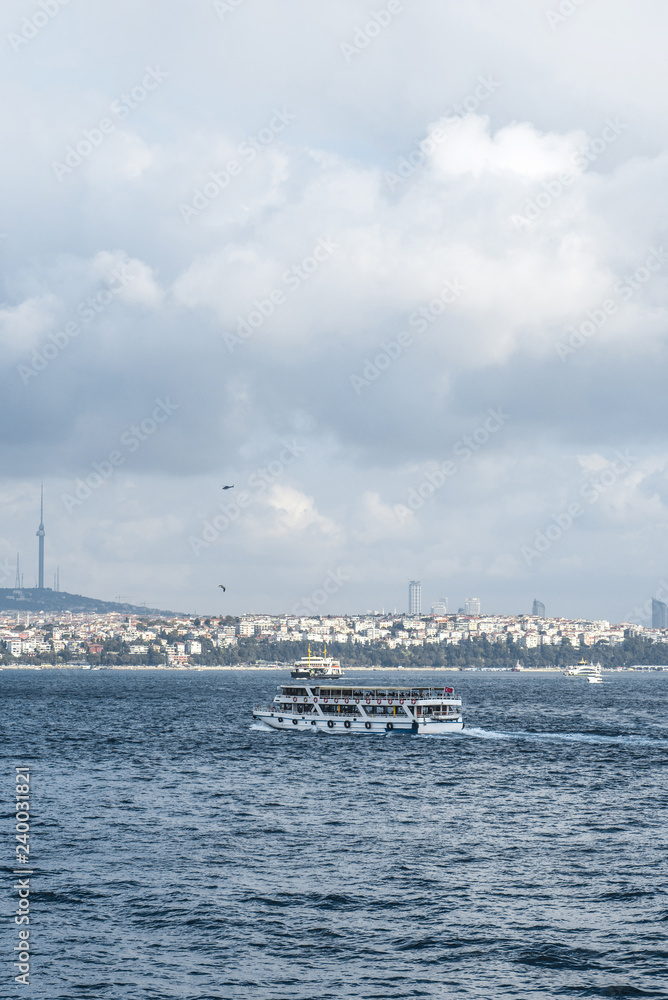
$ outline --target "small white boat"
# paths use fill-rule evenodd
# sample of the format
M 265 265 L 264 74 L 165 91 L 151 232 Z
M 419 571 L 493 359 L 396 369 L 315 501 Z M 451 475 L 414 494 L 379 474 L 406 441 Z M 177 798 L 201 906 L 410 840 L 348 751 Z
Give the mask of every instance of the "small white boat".
M 279 686 L 272 704 L 266 707 L 257 705 L 253 710 L 253 718 L 275 729 L 304 731 L 325 730 L 336 732 L 381 733 L 396 732 L 424 734 L 441 734 L 461 731 L 464 727 L 461 701 L 451 687 L 373 688 L 305 683 L 301 685 L 288 684 Z
M 583 659 L 577 664 L 564 670 L 564 675 L 568 677 L 573 677 L 587 680 L 587 682 L 592 684 L 599 683 L 603 681 L 600 662 L 595 664 L 586 661 Z

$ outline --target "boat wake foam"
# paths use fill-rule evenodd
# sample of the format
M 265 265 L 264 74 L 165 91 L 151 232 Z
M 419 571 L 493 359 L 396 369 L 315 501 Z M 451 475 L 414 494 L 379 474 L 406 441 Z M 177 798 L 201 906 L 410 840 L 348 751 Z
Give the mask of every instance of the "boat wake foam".
M 591 744 L 632 746 L 661 748 L 668 747 L 668 739 L 658 738 L 653 739 L 634 735 L 609 735 L 581 733 L 531 732 L 524 731 L 504 732 L 472 727 L 466 728 L 456 735 L 477 739 L 494 740 L 519 740 L 578 742 Z M 444 736 L 438 735 L 434 738 L 440 739 Z

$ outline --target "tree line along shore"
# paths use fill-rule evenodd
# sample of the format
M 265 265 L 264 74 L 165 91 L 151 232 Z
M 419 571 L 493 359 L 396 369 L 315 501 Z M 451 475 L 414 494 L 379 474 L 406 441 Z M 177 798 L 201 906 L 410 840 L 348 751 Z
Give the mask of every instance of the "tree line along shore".
M 460 645 L 429 644 L 392 649 L 380 641 L 361 645 L 346 643 L 327 643 L 327 654 L 340 661 L 344 668 L 476 668 L 512 669 L 519 663 L 523 669 L 564 669 L 582 659 L 600 662 L 603 669 L 622 669 L 639 664 L 650 666 L 668 666 L 668 644 L 654 642 L 641 638 L 630 638 L 611 646 L 604 643 L 578 648 L 568 645 L 528 649 L 512 641 L 500 644 L 478 636 Z M 274 643 L 248 637 L 239 639 L 237 645 L 221 648 L 205 638 L 201 638 L 201 653 L 189 656 L 189 666 L 241 666 L 251 664 L 285 664 L 286 668 L 308 653 L 309 641 L 299 641 Z M 102 642 L 100 651 L 85 656 L 85 663 L 94 666 L 143 666 L 158 667 L 167 665 L 165 655 L 150 647 L 145 655 L 131 654 L 129 645 L 116 637 Z M 64 650 L 21 657 L 21 665 L 50 665 L 63 666 L 72 660 L 71 654 Z M 0 655 L 0 666 L 18 666 L 17 658 L 6 652 Z M 320 655 L 322 650 L 310 642 L 312 655 Z

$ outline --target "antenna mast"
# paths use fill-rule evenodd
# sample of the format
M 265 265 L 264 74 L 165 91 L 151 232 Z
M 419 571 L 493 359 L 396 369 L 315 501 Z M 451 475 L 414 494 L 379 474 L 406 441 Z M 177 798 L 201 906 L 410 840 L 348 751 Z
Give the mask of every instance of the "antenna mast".
M 36 534 L 39 540 L 38 557 L 38 587 L 40 590 L 44 589 L 44 539 L 45 533 L 43 521 L 43 483 L 41 489 L 40 524 Z

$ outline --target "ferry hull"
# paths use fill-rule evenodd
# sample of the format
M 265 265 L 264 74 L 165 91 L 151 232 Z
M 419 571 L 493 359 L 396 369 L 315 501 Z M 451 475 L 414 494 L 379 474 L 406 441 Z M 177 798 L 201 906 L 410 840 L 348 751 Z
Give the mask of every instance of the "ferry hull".
M 412 722 L 408 719 L 394 719 L 386 721 L 355 719 L 336 719 L 312 718 L 303 716 L 283 715 L 255 710 L 253 718 L 274 729 L 293 731 L 323 731 L 334 733 L 384 734 L 389 732 L 412 735 L 436 735 L 463 731 L 464 725 L 461 719 L 449 721 Z

